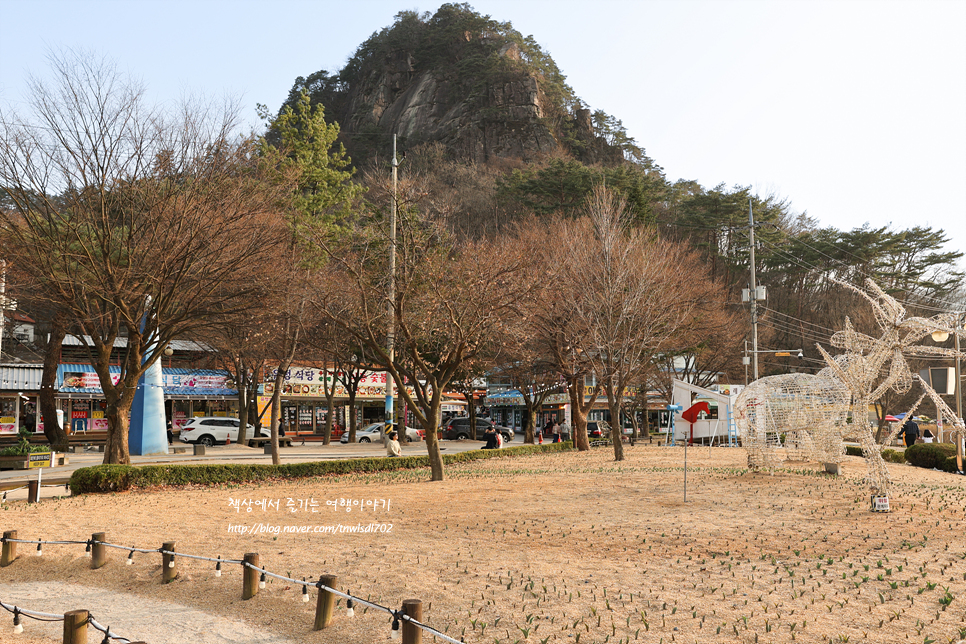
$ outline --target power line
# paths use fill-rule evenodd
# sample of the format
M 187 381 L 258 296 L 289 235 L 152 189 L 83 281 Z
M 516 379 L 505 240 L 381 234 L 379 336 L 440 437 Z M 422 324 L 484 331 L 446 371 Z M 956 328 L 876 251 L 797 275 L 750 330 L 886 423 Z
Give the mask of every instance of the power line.
M 906 289 L 896 289 L 909 295 L 944 304 L 945 307 L 930 306 L 921 302 L 913 302 L 896 298 L 901 304 L 938 312 L 949 312 L 950 309 L 957 310 L 962 304 L 930 296 L 915 293 Z M 762 244 L 777 254 L 785 257 L 788 262 L 805 269 L 824 273 L 829 269 L 808 263 L 794 256 L 786 250 L 762 239 Z M 867 278 L 872 278 L 869 274 L 855 266 L 847 264 L 796 238 L 796 242 L 825 257 L 841 268 L 854 271 Z M 846 249 L 842 251 L 851 255 Z M 858 259 L 863 259 L 856 256 L 852 255 Z

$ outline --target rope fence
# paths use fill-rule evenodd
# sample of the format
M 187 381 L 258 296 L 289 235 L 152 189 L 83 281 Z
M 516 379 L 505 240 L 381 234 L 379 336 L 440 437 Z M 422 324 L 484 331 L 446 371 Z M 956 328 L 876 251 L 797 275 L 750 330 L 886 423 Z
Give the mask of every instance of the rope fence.
M 28 490 L 27 502 L 32 503 L 39 502 L 39 491 L 41 488 L 64 487 L 68 493 L 70 490 L 69 483 L 63 484 L 59 483 L 42 485 L 38 480 L 30 480 L 27 485 L 9 489 L 2 491 L 2 497 L 0 497 L 0 503 L 6 503 L 8 493 L 26 489 Z
M 126 564 L 133 564 L 134 553 L 149 554 L 156 553 L 162 555 L 162 583 L 169 583 L 178 576 L 177 560 L 181 558 L 216 563 L 215 576 L 220 578 L 223 565 L 240 565 L 243 570 L 242 600 L 248 600 L 255 596 L 260 588 L 264 588 L 267 577 L 302 587 L 301 599 L 306 603 L 310 600 L 309 588 L 317 588 L 317 603 L 313 630 L 320 630 L 331 625 L 334 618 L 336 598 L 346 599 L 346 616 L 353 617 L 355 605 L 359 605 L 388 614 L 391 618 L 391 639 L 398 639 L 401 634 L 403 644 L 420 644 L 422 631 L 451 644 L 463 644 L 463 640 L 457 640 L 422 622 L 422 602 L 416 598 L 403 601 L 401 608 L 397 610 L 336 589 L 338 578 L 333 575 L 321 575 L 316 581 L 304 577 L 300 580 L 275 573 L 259 565 L 259 553 L 246 553 L 243 559 L 228 559 L 177 552 L 174 542 L 165 542 L 160 548 L 142 548 L 106 542 L 106 533 L 94 533 L 87 541 L 67 540 L 20 539 L 16 531 L 5 531 L 0 539 L 2 550 L 0 554 L 0 567 L 10 566 L 17 557 L 17 544 L 36 544 L 36 555 L 42 556 L 44 545 L 83 545 L 90 556 L 92 569 L 100 568 L 108 562 L 107 549 L 112 548 L 128 552 Z M 0 601 L 0 606 L 14 613 L 15 629 L 22 631 L 19 615 L 35 618 L 65 619 L 67 615 L 46 615 L 7 605 Z M 111 639 L 130 644 L 138 644 L 114 635 L 89 618 L 84 622 L 105 633 L 103 644 L 109 644 Z M 87 639 L 68 640 L 66 627 L 64 644 L 81 644 Z
M 87 642 L 87 625 L 105 634 L 100 644 L 110 644 L 111 640 L 124 644 L 146 644 L 140 641 L 135 642 L 113 632 L 109 626 L 104 626 L 95 620 L 89 611 L 83 610 L 73 611 L 63 614 L 53 614 L 29 610 L 0 600 L 0 607 L 13 614 L 13 634 L 23 633 L 24 629 L 21 617 L 27 617 L 37 621 L 54 622 L 65 622 L 63 644 L 83 644 Z

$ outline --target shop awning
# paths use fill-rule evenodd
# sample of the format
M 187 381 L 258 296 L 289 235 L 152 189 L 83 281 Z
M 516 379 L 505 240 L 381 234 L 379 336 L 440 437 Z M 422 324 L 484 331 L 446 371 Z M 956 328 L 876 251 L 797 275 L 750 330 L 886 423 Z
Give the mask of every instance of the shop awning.
M 42 377 L 43 369 L 43 365 L 27 365 L 5 364 L 0 366 L 0 390 L 19 392 L 26 392 L 39 391 Z
M 204 369 L 162 368 L 164 395 L 170 398 L 194 398 L 198 399 L 236 397 L 238 393 L 228 372 L 222 370 Z M 58 366 L 56 386 L 60 394 L 66 394 L 95 397 L 103 395 L 97 375 L 92 365 L 80 363 L 76 364 L 62 364 Z M 111 379 L 116 382 L 120 375 L 120 366 L 110 366 Z

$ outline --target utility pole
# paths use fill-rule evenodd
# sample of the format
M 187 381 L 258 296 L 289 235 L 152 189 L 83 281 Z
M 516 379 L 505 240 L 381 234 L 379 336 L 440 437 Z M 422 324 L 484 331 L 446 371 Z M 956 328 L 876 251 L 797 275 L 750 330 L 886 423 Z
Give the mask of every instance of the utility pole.
M 757 380 L 759 376 L 758 351 L 758 328 L 757 309 L 758 291 L 756 281 L 755 238 L 754 233 L 755 225 L 751 199 L 749 199 L 749 229 L 750 251 L 750 303 L 752 331 L 752 359 L 753 371 L 752 369 L 753 380 Z
M 2 339 L 6 324 L 5 317 L 5 311 L 7 307 L 5 288 L 6 286 L 6 260 L 0 260 L 0 358 L 2 358 Z
M 390 217 L 389 279 L 388 310 L 387 351 L 391 363 L 394 359 L 394 331 L 396 250 L 397 187 L 398 171 L 398 162 L 396 150 L 396 134 L 393 134 L 392 175 L 392 199 Z M 387 369 L 385 408 L 385 423 L 394 423 L 394 396 L 395 378 L 390 375 Z

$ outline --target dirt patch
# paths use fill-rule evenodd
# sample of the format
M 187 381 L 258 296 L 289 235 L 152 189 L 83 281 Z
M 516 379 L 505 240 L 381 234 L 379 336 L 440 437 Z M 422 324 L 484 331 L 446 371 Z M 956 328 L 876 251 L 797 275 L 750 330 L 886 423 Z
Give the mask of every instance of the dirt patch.
M 178 552 L 235 559 L 256 551 L 268 570 L 299 579 L 335 574 L 340 588 L 395 609 L 407 598 L 422 599 L 425 622 L 465 642 L 776 642 L 956 642 L 966 634 L 966 478 L 899 465 L 890 465 L 895 481 L 890 514 L 871 514 L 862 458 L 848 457 L 841 478 L 825 476 L 814 463 L 761 475 L 746 471 L 743 450 L 696 448 L 688 450 L 688 500 L 683 501 L 683 449 L 639 445 L 626 449 L 627 460 L 615 464 L 611 450 L 490 460 L 448 468 L 445 482 L 431 483 L 425 471 L 334 477 L 268 485 L 146 492 L 13 503 L 2 514 L 2 530 L 18 529 L 20 539 L 88 539 L 93 532 L 106 532 L 108 542 L 151 549 L 175 540 Z M 82 545 L 48 545 L 42 558 L 22 543 L 18 560 L 0 572 L 0 598 L 9 603 L 8 590 L 28 583 L 38 604 L 24 607 L 51 613 L 88 607 L 102 624 L 121 624 L 108 607 L 84 606 L 92 589 L 120 595 L 118 606 L 144 618 L 126 623 L 123 635 L 153 644 L 171 641 L 221 642 L 212 628 L 214 617 L 239 621 L 254 634 L 235 641 L 257 641 L 260 633 L 302 642 L 371 642 L 389 638 L 390 617 L 361 607 L 351 619 L 340 610 L 334 626 L 321 632 L 311 631 L 315 601 L 302 603 L 300 586 L 273 580 L 253 600 L 241 601 L 242 567 L 228 564 L 218 578 L 211 563 L 181 558 L 179 580 L 162 586 L 159 554 L 135 554 L 133 566 L 124 565 L 125 553 L 112 549 L 108 566 L 92 571 Z M 159 601 L 179 607 L 177 635 L 166 632 Z M 373 509 L 366 501 L 388 501 Z

